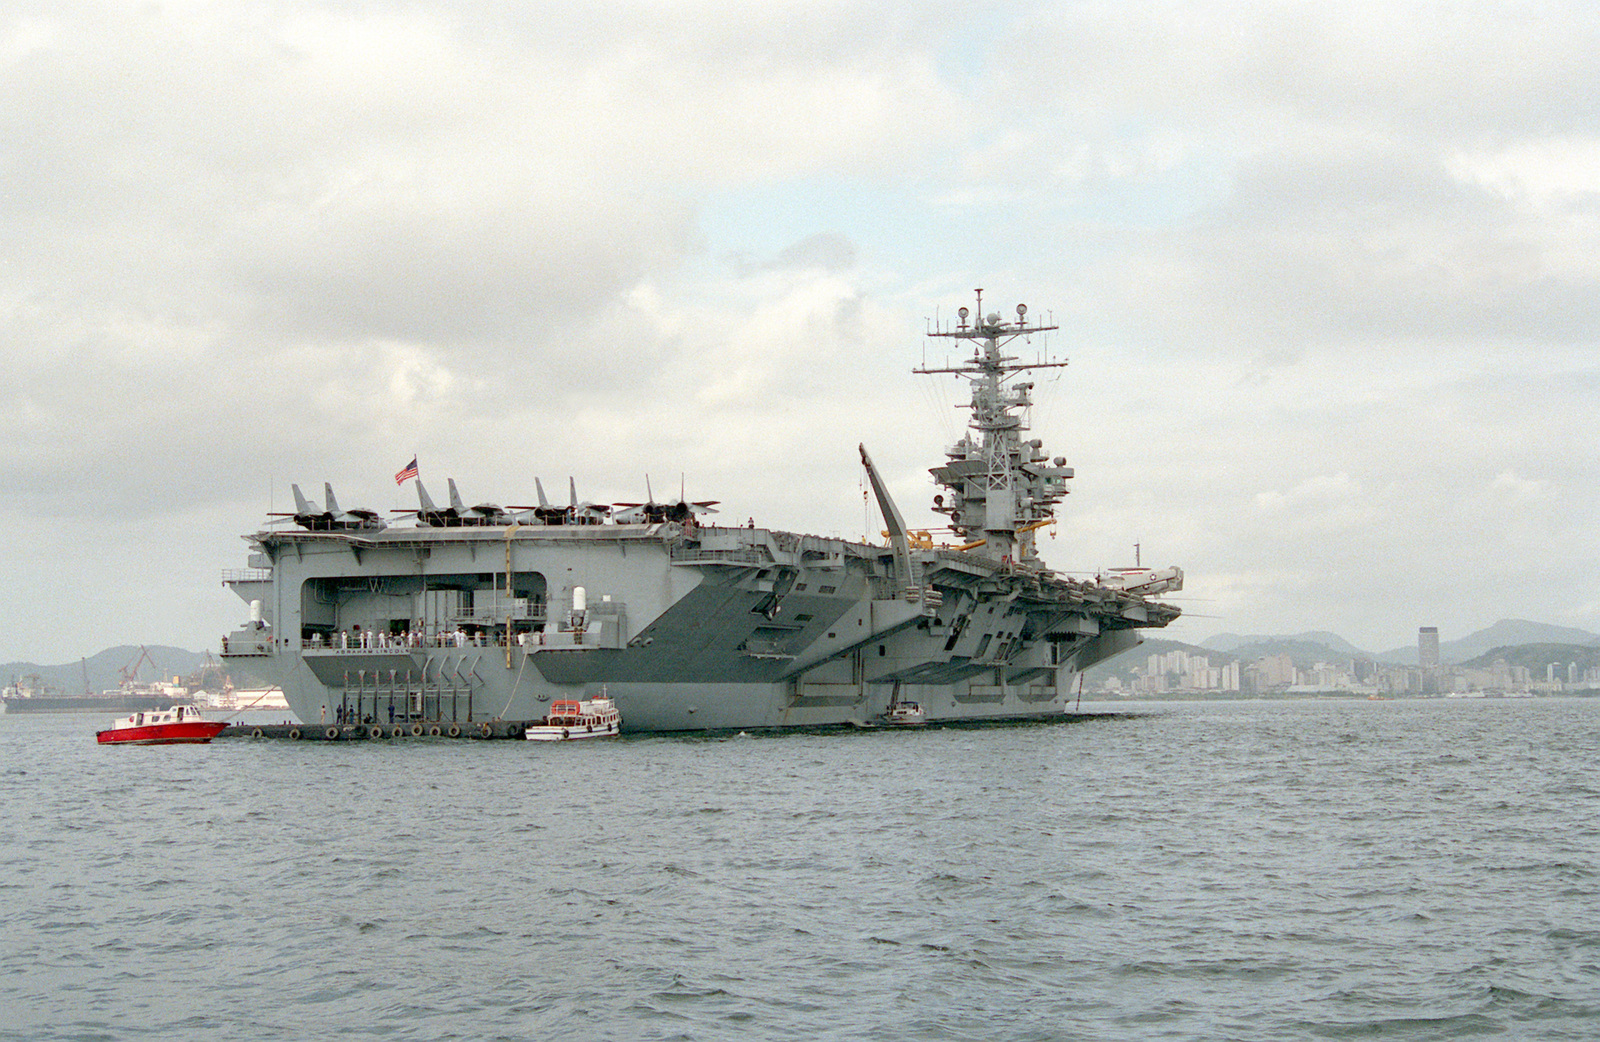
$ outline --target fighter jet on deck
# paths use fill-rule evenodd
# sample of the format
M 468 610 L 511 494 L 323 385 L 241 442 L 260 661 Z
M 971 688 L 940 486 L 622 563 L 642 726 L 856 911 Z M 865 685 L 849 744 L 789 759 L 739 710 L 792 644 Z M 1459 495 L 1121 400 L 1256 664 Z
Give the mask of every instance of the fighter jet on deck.
M 426 491 L 420 479 L 416 483 L 419 500 L 419 509 L 415 511 L 400 511 L 400 513 L 414 513 L 419 524 L 428 527 L 454 527 L 508 525 L 516 519 L 503 508 L 495 504 L 483 503 L 468 508 L 464 504 L 452 477 L 447 482 L 450 505 L 442 508 L 436 505 Z
M 604 523 L 611 510 L 610 505 L 577 500 L 575 480 L 569 477 L 569 505 L 562 507 L 550 503 L 542 486 L 542 482 L 536 477 L 535 482 L 539 502 L 538 506 L 525 508 L 519 506 L 514 509 L 531 511 L 537 521 L 549 525 L 591 525 Z
M 622 509 L 613 518 L 618 524 L 657 523 L 672 521 L 682 524 L 698 514 L 716 513 L 715 506 L 721 501 L 688 501 L 680 483 L 680 498 L 676 501 L 662 503 L 654 501 L 649 478 L 646 474 L 648 501 L 643 503 L 618 503 L 613 505 Z
M 378 530 L 386 527 L 386 523 L 375 510 L 357 508 L 345 511 L 339 507 L 330 483 L 325 483 L 325 507 L 320 509 L 305 497 L 296 483 L 291 485 L 297 509 L 292 513 L 276 513 L 270 516 L 292 518 L 295 523 L 310 531 Z

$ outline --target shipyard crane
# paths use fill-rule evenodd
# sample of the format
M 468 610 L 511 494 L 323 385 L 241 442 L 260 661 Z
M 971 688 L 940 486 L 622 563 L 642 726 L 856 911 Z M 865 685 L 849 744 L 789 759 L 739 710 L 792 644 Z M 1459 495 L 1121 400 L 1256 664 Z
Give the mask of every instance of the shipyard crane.
M 142 665 L 148 663 L 153 670 L 157 667 L 149 655 L 147 648 L 141 645 L 139 649 L 140 653 L 128 666 L 120 667 L 119 672 L 123 685 L 130 685 L 135 682 L 139 670 Z

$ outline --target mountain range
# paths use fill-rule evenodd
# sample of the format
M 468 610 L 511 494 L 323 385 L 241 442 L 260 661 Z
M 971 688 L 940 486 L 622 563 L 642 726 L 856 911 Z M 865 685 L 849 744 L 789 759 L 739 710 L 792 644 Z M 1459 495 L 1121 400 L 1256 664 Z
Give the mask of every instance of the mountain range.
M 12 662 L 0 665 L 0 683 L 9 684 L 20 678 L 35 674 L 47 686 L 69 695 L 115 689 L 121 684 L 125 671 L 141 682 L 168 681 L 191 673 L 208 660 L 208 654 L 163 646 L 125 646 L 106 649 L 77 663 L 48 666 L 27 662 Z
M 1418 645 L 1377 652 L 1360 649 L 1332 633 L 1320 630 L 1291 635 L 1254 635 L 1220 634 L 1202 641 L 1199 648 L 1251 659 L 1273 654 L 1321 651 L 1327 659 L 1362 658 L 1394 665 L 1418 665 Z M 1600 633 L 1524 620 L 1506 619 L 1462 638 L 1440 642 L 1440 664 L 1462 664 L 1493 649 L 1533 644 L 1600 645 Z

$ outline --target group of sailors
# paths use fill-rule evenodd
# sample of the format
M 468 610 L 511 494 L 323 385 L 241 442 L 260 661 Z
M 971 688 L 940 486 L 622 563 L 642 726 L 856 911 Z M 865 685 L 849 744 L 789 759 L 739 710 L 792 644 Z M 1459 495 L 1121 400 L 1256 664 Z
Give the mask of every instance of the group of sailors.
M 445 630 L 429 633 L 416 628 L 395 633 L 357 626 L 324 637 L 321 633 L 313 633 L 305 645 L 316 650 L 325 647 L 343 650 L 400 650 L 425 647 L 483 647 L 499 645 L 505 643 L 503 632 L 469 632 L 458 625 L 453 631 Z M 515 635 L 515 642 L 522 646 L 543 644 L 543 633 L 522 631 Z

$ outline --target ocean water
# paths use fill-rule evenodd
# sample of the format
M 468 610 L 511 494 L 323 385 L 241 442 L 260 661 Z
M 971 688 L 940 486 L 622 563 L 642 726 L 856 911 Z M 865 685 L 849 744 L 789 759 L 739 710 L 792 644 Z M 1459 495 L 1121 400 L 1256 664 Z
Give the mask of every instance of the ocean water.
M 652 738 L 573 744 L 423 741 L 322 744 L 235 740 L 204 747 L 99 748 L 89 716 L 0 716 L 0 1039 L 928 1039 L 1594 1039 L 1600 1030 L 1600 700 L 1330 701 L 1103 706 L 1130 714 L 1085 722 L 909 731 Z

